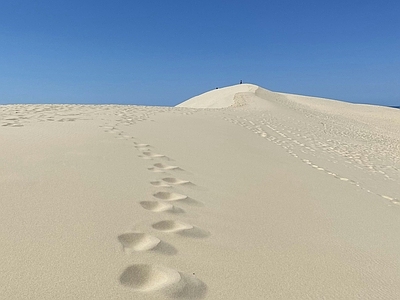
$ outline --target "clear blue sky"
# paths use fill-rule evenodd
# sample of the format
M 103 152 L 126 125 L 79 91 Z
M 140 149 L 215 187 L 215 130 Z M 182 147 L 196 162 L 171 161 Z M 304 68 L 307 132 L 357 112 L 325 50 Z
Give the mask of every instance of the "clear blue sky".
M 108 103 L 162 105 L 174 105 L 195 95 L 217 87 L 235 84 L 241 80 L 259 85 L 270 90 L 332 98 L 352 102 L 400 105 L 400 2 L 392 0 L 382 1 L 271 0 L 230 1 L 192 0 L 130 0 L 113 1 L 91 0 L 2 0 L 0 4 L 0 103 Z

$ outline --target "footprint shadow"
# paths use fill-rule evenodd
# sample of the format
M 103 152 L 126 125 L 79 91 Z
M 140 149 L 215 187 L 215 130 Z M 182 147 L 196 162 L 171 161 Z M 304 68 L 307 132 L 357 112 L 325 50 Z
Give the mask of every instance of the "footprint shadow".
M 194 275 L 185 274 L 179 271 L 180 277 L 181 275 L 181 280 L 171 288 L 167 288 L 165 291 L 166 296 L 177 299 L 202 299 L 206 296 L 208 288 L 206 284 L 199 279 Z
M 203 207 L 204 205 L 203 203 L 187 196 L 188 195 L 170 192 L 165 192 L 161 191 L 154 194 L 153 193 L 153 197 L 154 197 L 161 200 L 169 202 L 177 202 L 185 204 L 192 206 Z
M 156 247 L 151 250 L 152 251 L 163 254 L 164 255 L 172 256 L 177 254 L 178 252 L 178 250 L 172 245 L 164 241 L 161 241 Z
M 164 182 L 160 181 L 151 181 L 150 184 L 156 187 L 172 188 L 170 187 L 172 186 Z
M 151 250 L 157 247 L 161 241 L 158 238 L 148 234 L 140 232 L 127 232 L 129 233 L 125 233 L 118 236 L 118 239 L 122 246 L 124 251 L 125 252 L 130 253 L 128 252 L 144 251 Z
M 195 186 L 195 184 L 187 180 L 184 180 L 172 177 L 166 177 L 161 180 L 167 183 L 167 184 L 178 185 L 191 186 Z
M 189 197 L 183 200 L 179 200 L 179 202 L 181 202 L 190 206 L 200 207 L 204 207 L 205 206 L 204 203 L 201 202 L 192 198 Z
M 143 156 L 152 158 L 153 159 L 159 159 L 167 161 L 172 161 L 174 160 L 162 154 L 152 153 L 154 152 L 148 151 L 143 151 L 142 154 Z
M 165 171 L 183 171 L 183 169 L 177 166 L 168 165 L 161 163 L 156 163 L 152 166 L 154 166 L 154 168 Z
M 162 178 L 160 181 L 171 186 L 181 187 L 186 188 L 202 191 L 207 190 L 203 187 L 199 186 L 188 180 L 183 180 L 178 178 L 172 177 L 164 177 L 166 178 Z
M 180 235 L 184 237 L 200 239 L 201 238 L 205 238 L 209 236 L 210 234 L 209 232 L 198 227 L 180 221 L 172 220 L 165 220 L 153 224 L 152 227 L 157 230 L 163 232 L 171 233 L 175 233 Z
M 210 234 L 208 231 L 207 231 L 197 227 L 193 227 L 193 228 L 187 230 L 183 230 L 176 233 L 184 237 L 194 238 L 199 239 L 205 238 L 211 235 Z
M 141 201 L 140 204 L 144 209 L 154 212 L 159 213 L 163 212 L 175 214 L 184 213 L 186 211 L 181 208 L 171 204 L 158 201 Z

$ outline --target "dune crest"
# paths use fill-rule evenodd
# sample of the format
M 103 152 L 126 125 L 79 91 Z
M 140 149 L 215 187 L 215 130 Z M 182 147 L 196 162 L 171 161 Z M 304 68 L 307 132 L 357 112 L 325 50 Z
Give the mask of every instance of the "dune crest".
M 197 108 L 223 108 L 233 106 L 235 102 L 234 99 L 236 94 L 241 93 L 254 93 L 259 87 L 255 85 L 251 84 L 241 84 L 212 90 L 202 94 L 189 99 L 177 105 L 176 107 Z

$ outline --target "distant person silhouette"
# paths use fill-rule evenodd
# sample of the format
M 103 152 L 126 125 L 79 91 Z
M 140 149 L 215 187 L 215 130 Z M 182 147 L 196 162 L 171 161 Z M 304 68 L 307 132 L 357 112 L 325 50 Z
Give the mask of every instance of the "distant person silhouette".
M 240 84 L 242 84 L 242 80 L 240 80 Z

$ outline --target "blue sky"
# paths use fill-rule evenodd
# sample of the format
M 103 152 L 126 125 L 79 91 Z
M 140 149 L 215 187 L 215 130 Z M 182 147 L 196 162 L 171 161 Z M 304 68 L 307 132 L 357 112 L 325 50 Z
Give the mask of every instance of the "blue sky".
M 391 0 L 385 1 L 321 1 L 307 0 L 239 1 L 179 0 L 163 1 L 145 0 L 141 1 L 43 0 L 5 0 L 0 2 L 0 103 L 107 103 L 161 105 L 174 105 L 207 90 L 237 83 L 241 80 L 275 91 L 318 96 L 353 102 L 389 105 L 400 105 L 400 2 Z

